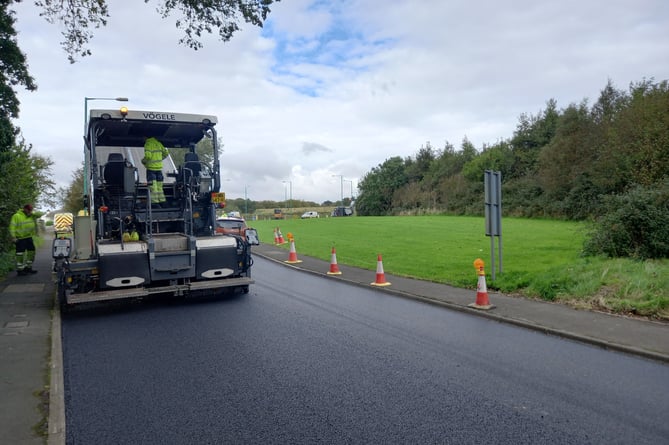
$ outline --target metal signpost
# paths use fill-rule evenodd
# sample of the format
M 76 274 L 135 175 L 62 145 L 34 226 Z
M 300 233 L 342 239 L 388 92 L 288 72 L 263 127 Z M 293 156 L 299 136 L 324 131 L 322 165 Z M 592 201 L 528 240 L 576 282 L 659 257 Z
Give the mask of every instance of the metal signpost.
M 502 260 L 503 257 L 502 252 L 501 204 L 501 172 L 494 172 L 486 169 L 484 178 L 485 200 L 485 216 L 486 236 L 490 236 L 491 254 L 491 267 L 492 279 L 495 280 L 495 256 L 494 237 L 498 236 L 499 264 L 499 272 L 503 273 Z

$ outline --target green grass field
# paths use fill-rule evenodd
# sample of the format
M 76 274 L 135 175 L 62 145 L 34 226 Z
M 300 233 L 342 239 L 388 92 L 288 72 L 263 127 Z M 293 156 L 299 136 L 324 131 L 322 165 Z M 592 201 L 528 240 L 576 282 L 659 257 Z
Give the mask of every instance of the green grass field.
M 669 260 L 643 261 L 582 257 L 581 252 L 587 226 L 574 222 L 512 218 L 502 220 L 503 272 L 497 268 L 495 281 L 491 279 L 490 238 L 484 235 L 484 218 L 456 216 L 413 216 L 408 217 L 361 217 L 249 221 L 250 225 L 258 230 L 262 243 L 274 243 L 274 228 L 279 227 L 285 239 L 290 232 L 294 237 L 298 255 L 307 255 L 329 261 L 332 247 L 336 248 L 338 263 L 375 270 L 377 254 L 382 254 L 385 273 L 434 281 L 465 288 L 476 288 L 477 278 L 473 262 L 478 257 L 485 261 L 488 287 L 505 293 L 568 303 L 578 307 L 603 309 L 615 312 L 648 316 L 669 320 Z M 498 243 L 495 237 L 496 264 L 498 260 Z M 283 246 L 288 252 L 289 244 Z

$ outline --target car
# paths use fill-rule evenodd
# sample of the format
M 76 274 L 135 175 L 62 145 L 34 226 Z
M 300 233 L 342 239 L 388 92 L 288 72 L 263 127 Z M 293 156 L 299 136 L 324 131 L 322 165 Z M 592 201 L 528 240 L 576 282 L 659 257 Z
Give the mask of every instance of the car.
M 319 218 L 319 216 L 318 212 L 314 211 L 308 211 L 304 213 L 301 216 L 302 219 L 313 218 Z
M 239 236 L 251 245 L 260 245 L 258 234 L 256 229 L 247 226 L 245 220 L 241 217 L 220 216 L 216 221 L 215 234 L 218 235 Z
M 215 233 L 225 235 L 233 235 L 240 236 L 245 239 L 246 237 L 246 229 L 248 228 L 244 219 L 240 217 L 234 217 L 225 216 L 217 218 L 216 223 Z
M 333 217 L 352 216 L 353 214 L 353 209 L 350 207 L 340 206 L 334 208 L 331 215 Z

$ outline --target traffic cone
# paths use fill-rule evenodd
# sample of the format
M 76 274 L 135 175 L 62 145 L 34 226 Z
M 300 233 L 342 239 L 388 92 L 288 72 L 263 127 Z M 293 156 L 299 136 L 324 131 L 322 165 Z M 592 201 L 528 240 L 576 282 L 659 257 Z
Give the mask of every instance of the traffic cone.
M 285 241 L 279 227 L 277 227 L 278 243 L 279 244 L 285 244 Z
M 330 275 L 340 275 L 343 273 L 339 270 L 337 262 L 335 248 L 334 246 L 332 247 L 331 256 L 330 268 L 327 274 Z
M 291 239 L 290 246 L 289 257 L 290 258 L 284 262 L 292 264 L 303 262 L 300 260 L 298 260 L 295 247 L 294 239 Z
M 487 310 L 491 309 L 495 307 L 494 305 L 490 304 L 488 297 L 487 287 L 485 277 L 484 266 L 484 262 L 479 258 L 474 261 L 474 266 L 477 270 L 478 277 L 477 288 L 476 302 L 468 305 L 468 306 L 476 309 Z
M 384 272 L 383 267 L 381 254 L 378 254 L 377 261 L 376 277 L 376 281 L 372 283 L 371 284 L 371 285 L 378 286 L 387 286 L 391 285 L 391 283 L 386 281 Z
M 273 230 L 274 236 L 274 243 L 275 245 L 279 245 L 280 244 L 279 239 L 278 232 L 276 228 Z

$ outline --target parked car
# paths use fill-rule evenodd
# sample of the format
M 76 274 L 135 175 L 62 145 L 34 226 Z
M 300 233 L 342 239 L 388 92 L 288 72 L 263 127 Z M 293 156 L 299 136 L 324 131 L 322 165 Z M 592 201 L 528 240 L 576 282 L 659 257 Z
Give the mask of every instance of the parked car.
M 226 235 L 239 236 L 245 240 L 251 245 L 260 245 L 258 234 L 256 229 L 247 226 L 245 220 L 240 217 L 234 217 L 225 216 L 217 218 L 215 232 L 218 235 Z
M 318 212 L 314 211 L 308 211 L 304 213 L 301 216 L 302 219 L 311 218 L 319 218 L 319 216 Z
M 339 206 L 334 208 L 331 215 L 332 217 L 351 216 L 353 215 L 353 209 L 350 207 Z
M 216 219 L 216 226 L 215 230 L 216 234 L 233 235 L 240 236 L 245 239 L 246 237 L 246 229 L 248 228 L 244 219 L 236 217 L 223 216 Z

